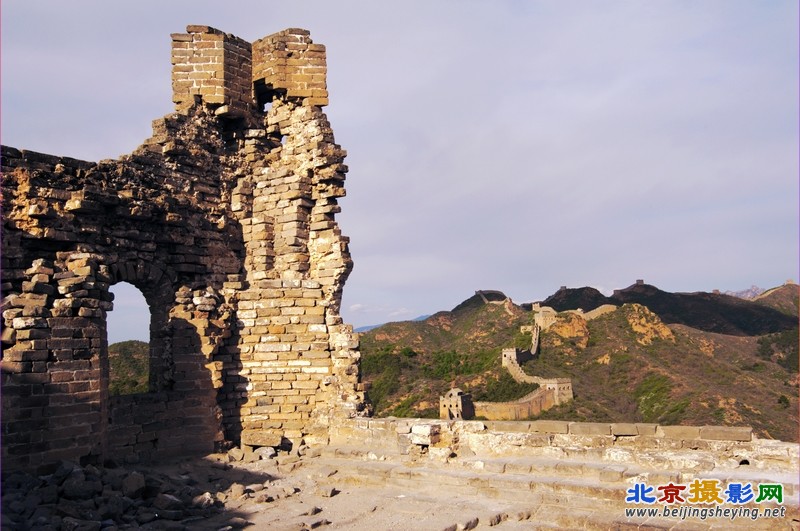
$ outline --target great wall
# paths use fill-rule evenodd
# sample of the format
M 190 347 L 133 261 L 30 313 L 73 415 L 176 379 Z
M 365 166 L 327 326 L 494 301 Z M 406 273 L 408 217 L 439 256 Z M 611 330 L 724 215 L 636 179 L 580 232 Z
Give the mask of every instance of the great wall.
M 520 367 L 521 360 L 526 361 L 537 355 L 540 347 L 540 333 L 554 325 L 558 313 L 552 308 L 536 303 L 532 304 L 533 324 L 521 326 L 521 332 L 531 334 L 531 347 L 525 351 L 514 347 L 501 350 L 501 364 L 516 382 L 538 384 L 539 388 L 514 401 L 502 402 L 472 401 L 471 395 L 457 388 L 452 389 L 440 398 L 440 419 L 467 420 L 477 418 L 488 420 L 525 420 L 535 416 L 555 406 L 572 400 L 573 396 L 572 381 L 568 378 L 543 378 L 529 375 Z M 485 304 L 505 305 L 513 303 L 503 292 L 482 290 L 476 292 Z M 617 310 L 617 306 L 604 304 L 588 312 L 581 310 L 568 310 L 564 313 L 574 313 L 587 321 Z M 638 279 L 638 284 L 644 283 Z
M 325 47 L 312 42 L 307 31 L 292 28 L 251 43 L 206 26 L 189 26 L 186 33 L 172 34 L 173 113 L 153 123 L 153 136 L 134 152 L 115 161 L 94 163 L 3 148 L 3 220 L 3 467 L 37 467 L 64 458 L 94 461 L 111 454 L 155 457 L 211 451 L 224 440 L 254 445 L 318 435 L 324 438 L 330 419 L 368 413 L 358 379 L 357 339 L 338 315 L 342 286 L 352 266 L 346 242 L 335 221 L 347 166 L 321 107 L 327 104 Z M 106 313 L 114 308 L 109 286 L 125 280 L 143 291 L 151 310 L 150 394 L 109 398 Z
M 277 473 L 286 475 L 302 465 L 319 472 L 320 483 L 442 486 L 448 495 L 486 496 L 528 507 L 523 529 L 537 519 L 543 527 L 668 528 L 682 525 L 666 518 L 623 516 L 627 491 L 640 482 L 690 482 L 700 478 L 782 484 L 789 515 L 778 523 L 784 529 L 798 528 L 798 444 L 754 438 L 749 427 L 663 426 L 636 423 L 512 422 L 372 418 L 359 371 L 358 337 L 339 315 L 342 288 L 352 266 L 347 243 L 335 220 L 347 168 L 322 107 L 328 104 L 325 47 L 313 42 L 308 31 L 290 28 L 251 43 L 207 26 L 188 26 L 185 33 L 172 34 L 173 113 L 153 122 L 153 135 L 131 154 L 94 163 L 3 146 L 2 309 L 2 473 L 38 474 L 41 482 L 79 471 L 65 466 L 99 467 L 110 461 L 131 466 L 235 449 L 237 459 L 257 462 L 265 449 L 292 447 L 295 454 L 278 462 Z M 110 285 L 128 281 L 143 292 L 151 311 L 149 393 L 110 397 L 106 316 L 114 308 Z M 731 523 L 729 527 L 776 529 L 774 521 Z M 14 508 L 14 526 L 35 512 L 24 503 Z M 477 517 L 447 528 L 469 529 L 479 524 Z M 82 486 L 98 468 L 84 468 Z M 62 484 L 57 495 L 69 496 Z
M 573 399 L 572 381 L 568 378 L 544 378 L 528 375 L 520 365 L 520 358 L 530 359 L 537 354 L 540 345 L 539 340 L 540 332 L 550 327 L 555 321 L 556 312 L 551 308 L 533 304 L 533 324 L 522 327 L 521 332 L 531 334 L 531 347 L 524 351 L 517 348 L 506 348 L 501 351 L 501 366 L 506 369 L 516 382 L 522 383 L 537 384 L 538 388 L 517 400 L 505 402 L 472 401 L 470 395 L 457 388 L 451 390 L 440 398 L 440 419 L 469 420 L 475 418 L 490 420 L 524 420 L 535 416 L 544 411 Z M 500 292 L 490 292 L 496 296 L 502 296 L 504 300 L 500 302 L 487 300 L 485 291 L 477 291 L 484 303 L 511 304 L 511 300 Z M 611 309 L 606 308 L 593 315 L 599 315 L 617 308 L 607 304 Z

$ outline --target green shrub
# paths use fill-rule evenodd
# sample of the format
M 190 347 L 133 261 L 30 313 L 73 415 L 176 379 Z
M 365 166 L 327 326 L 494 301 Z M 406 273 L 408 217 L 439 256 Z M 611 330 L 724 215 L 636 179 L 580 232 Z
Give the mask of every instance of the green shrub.
M 404 417 L 412 417 L 416 416 L 413 406 L 420 401 L 420 397 L 417 395 L 411 395 L 402 401 L 387 413 L 387 416 Z
M 664 375 L 658 374 L 650 374 L 638 385 L 634 391 L 634 397 L 637 404 L 637 408 L 642 417 L 645 422 L 658 422 L 661 416 L 671 410 L 675 405 L 670 402 L 670 394 L 672 387 L 670 379 Z
M 783 408 L 785 409 L 789 407 L 790 405 L 788 397 L 784 395 L 781 395 L 778 400 L 778 404 Z
M 521 350 L 529 350 L 532 345 L 532 334 L 529 332 L 516 332 L 514 339 L 514 347 Z
M 480 401 L 501 402 L 517 400 L 534 391 L 539 388 L 539 384 L 521 383 L 516 382 L 507 372 L 503 372 L 496 378 L 488 379 L 484 385 L 474 389 L 472 393 L 474 401 Z
M 376 413 L 381 411 L 386 406 L 385 402 L 388 396 L 398 391 L 400 387 L 400 375 L 406 358 L 393 353 L 394 347 L 390 345 L 384 347 L 373 353 L 362 358 L 361 366 L 364 377 L 369 377 L 372 382 L 367 394 L 375 409 Z
M 109 346 L 109 385 L 108 389 L 111 396 L 144 393 L 149 391 L 149 344 L 141 341 L 132 340 L 113 344 Z
M 399 390 L 400 383 L 399 382 L 400 371 L 398 366 L 387 366 L 383 372 L 373 381 L 368 392 L 368 396 L 374 407 L 376 412 L 381 411 L 385 406 L 385 400 L 391 395 Z
M 433 353 L 430 358 L 430 363 L 425 364 L 421 367 L 423 375 L 428 378 L 439 380 L 451 380 L 458 376 L 479 374 L 491 368 L 494 363 L 499 359 L 499 352 L 489 351 L 482 351 L 471 355 L 467 354 L 460 354 L 452 349 L 448 351 L 438 351 Z
M 674 402 L 666 408 L 666 410 L 659 416 L 658 421 L 663 424 L 672 425 L 679 424 L 680 420 L 682 420 L 684 413 L 691 401 L 688 397 Z
M 757 355 L 763 359 L 767 360 L 771 360 L 774 354 L 778 354 L 776 362 L 788 371 L 794 373 L 798 372 L 799 349 L 798 347 L 800 340 L 798 333 L 799 328 L 795 328 L 776 333 L 763 336 L 758 339 L 758 348 Z
M 432 408 L 427 408 L 418 412 L 414 415 L 419 418 L 426 418 L 435 419 L 439 418 L 439 409 L 436 407 L 430 407 Z
M 405 347 L 400 350 L 400 354 L 407 358 L 412 358 L 417 356 L 419 354 L 409 347 Z

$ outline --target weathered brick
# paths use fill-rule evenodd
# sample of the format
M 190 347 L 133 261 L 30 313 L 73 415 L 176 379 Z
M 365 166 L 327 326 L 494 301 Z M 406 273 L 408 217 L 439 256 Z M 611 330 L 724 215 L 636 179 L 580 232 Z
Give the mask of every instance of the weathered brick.
M 29 161 L 1 156 L 4 174 L 11 163 L 19 178 L 4 180 L 3 196 L 11 198 L 9 208 L 24 214 L 3 225 L 3 239 L 23 242 L 21 252 L 44 259 L 2 270 L 5 278 L 20 280 L 6 318 L 12 321 L 13 334 L 4 334 L 4 344 L 13 338 L 18 347 L 5 350 L 3 427 L 39 413 L 49 419 L 64 451 L 46 453 L 76 459 L 103 447 L 101 412 L 113 419 L 105 441 L 114 455 L 168 455 L 183 448 L 208 448 L 225 426 L 234 435 L 241 429 L 274 429 L 300 438 L 315 426 L 313 415 L 356 408 L 364 399 L 363 388 L 357 386 L 357 341 L 337 341 L 335 366 L 330 354 L 343 275 L 351 261 L 334 219 L 336 198 L 345 194 L 337 172 L 334 185 L 321 187 L 300 176 L 305 167 L 334 173 L 343 167 L 345 152 L 333 143 L 329 122 L 316 106 L 327 103 L 325 47 L 313 44 L 306 31 L 293 29 L 251 44 L 207 26 L 189 26 L 186 33 L 171 34 L 175 113 L 153 122 L 153 136 L 130 158 L 97 164 L 44 155 L 31 155 Z M 152 393 L 112 397 L 107 405 L 101 405 L 100 381 L 108 370 L 104 320 L 112 308 L 109 283 L 130 282 L 145 290 L 155 323 L 150 370 Z M 242 146 L 223 145 L 216 116 L 243 118 L 245 123 L 266 125 L 249 131 Z M 266 117 L 252 100 L 253 81 L 269 76 L 272 104 Z M 288 141 L 297 159 L 278 156 L 275 132 L 294 131 Z M 340 376 L 337 393 L 319 393 L 320 379 L 332 373 Z M 36 171 L 36 202 L 10 188 L 31 186 L 32 171 Z M 31 431 L 29 439 L 47 440 L 40 425 L 22 423 Z M 214 411 L 217 403 L 224 413 L 220 424 Z M 338 409 L 324 400 L 349 402 Z M 169 318 L 169 341 L 161 334 Z M 325 222 L 311 232 L 309 224 Z M 233 191 L 223 202 L 225 188 Z

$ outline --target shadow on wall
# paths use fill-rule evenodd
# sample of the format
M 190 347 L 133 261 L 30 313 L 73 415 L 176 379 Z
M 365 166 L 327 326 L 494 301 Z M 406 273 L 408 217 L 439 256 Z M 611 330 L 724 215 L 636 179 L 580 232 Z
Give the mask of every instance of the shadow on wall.
M 202 350 L 203 341 L 197 329 L 209 319 L 186 319 L 201 316 L 188 314 L 195 302 L 185 296 L 187 289 L 175 288 L 171 272 L 160 265 L 128 262 L 116 264 L 110 268 L 114 281 L 130 283 L 142 291 L 150 309 L 149 392 L 108 397 L 109 379 L 107 349 L 101 354 L 104 358 L 103 396 L 108 398 L 108 454 L 126 462 L 134 462 L 212 452 L 215 442 L 221 441 L 220 423 L 210 369 L 204 366 L 208 361 Z
M 134 179 L 117 184 L 121 189 L 98 193 L 90 212 L 84 212 L 85 203 L 76 204 L 75 213 L 55 211 L 70 181 L 58 173 L 83 173 L 83 163 L 3 148 L 4 175 L 4 197 L 24 196 L 5 211 L 7 222 L 3 226 L 3 312 L 4 324 L 2 362 L 3 396 L 3 464 L 5 469 L 52 467 L 61 459 L 100 464 L 107 455 L 132 461 L 210 452 L 222 438 L 221 417 L 215 396 L 222 384 L 224 360 L 214 360 L 223 339 L 229 336 L 234 313 L 219 292 L 223 282 L 215 280 L 216 264 L 202 265 L 204 252 L 237 268 L 236 241 L 241 242 L 241 228 L 228 226 L 226 231 L 201 220 L 167 230 L 150 216 L 131 216 L 132 211 L 142 212 L 142 205 L 126 206 L 120 216 L 119 197 L 141 185 Z M 113 306 L 109 285 L 126 281 L 141 290 L 150 308 L 150 392 L 109 398 L 109 368 L 106 314 Z M 221 241 L 228 235 L 234 236 L 224 249 L 178 247 L 175 241 L 192 242 L 191 230 L 206 240 Z M 44 207 L 47 216 L 30 218 L 32 200 L 25 193 L 55 197 L 53 205 Z M 231 360 L 236 357 L 235 347 L 225 353 Z M 78 167 L 64 170 L 65 161 Z M 86 183 L 81 194 L 93 188 Z M 84 235 L 86 241 L 78 243 L 78 235 Z M 63 232 L 62 240 L 52 240 Z

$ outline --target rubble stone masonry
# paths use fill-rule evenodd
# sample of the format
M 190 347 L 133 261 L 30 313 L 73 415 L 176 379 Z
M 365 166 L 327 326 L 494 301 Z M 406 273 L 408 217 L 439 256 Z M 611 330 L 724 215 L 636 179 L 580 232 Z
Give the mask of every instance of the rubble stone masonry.
M 338 315 L 342 288 L 352 266 L 347 243 L 335 220 L 338 198 L 344 196 L 345 156 L 321 107 L 327 104 L 325 47 L 312 42 L 306 30 L 289 29 L 251 43 L 206 26 L 189 26 L 186 33 L 172 34 L 173 113 L 153 122 L 153 136 L 129 155 L 96 163 L 2 147 L 2 347 L 2 456 L 4 468 L 43 469 L 62 458 L 91 463 L 107 457 L 145 459 L 212 451 L 216 442 L 269 445 L 277 439 L 325 439 L 330 420 L 368 414 L 359 378 L 357 337 Z M 114 306 L 110 286 L 125 281 L 141 289 L 151 310 L 149 393 L 110 397 L 106 318 Z

